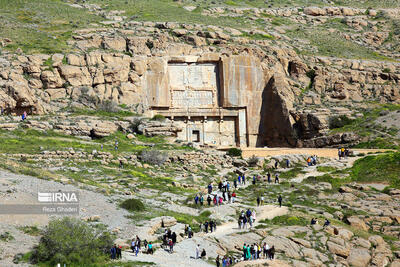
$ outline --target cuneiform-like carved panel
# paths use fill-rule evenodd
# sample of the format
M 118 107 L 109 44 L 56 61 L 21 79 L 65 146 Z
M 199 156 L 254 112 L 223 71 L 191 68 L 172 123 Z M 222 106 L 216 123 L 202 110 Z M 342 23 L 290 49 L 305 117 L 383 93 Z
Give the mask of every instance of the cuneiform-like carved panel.
M 194 63 L 190 64 L 184 63 L 170 63 L 168 67 L 169 75 L 170 87 L 174 90 L 178 89 L 179 90 L 190 88 L 196 90 L 209 89 L 207 90 L 217 89 L 217 64 L 210 63 L 198 64 Z
M 172 99 L 172 107 L 179 108 L 205 108 L 214 106 L 216 99 L 215 95 L 217 94 L 217 64 L 209 63 L 201 64 L 191 63 L 193 64 L 183 63 L 170 63 L 168 67 L 169 77 L 169 81 Z
M 176 90 L 172 92 L 172 103 L 173 107 L 207 107 L 212 106 L 214 102 L 213 99 L 213 93 L 212 91 L 188 90 L 180 91 Z

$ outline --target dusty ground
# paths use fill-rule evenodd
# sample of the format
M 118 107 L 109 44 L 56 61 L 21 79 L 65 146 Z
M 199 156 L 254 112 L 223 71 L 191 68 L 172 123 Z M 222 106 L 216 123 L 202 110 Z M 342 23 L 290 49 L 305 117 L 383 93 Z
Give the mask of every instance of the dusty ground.
M 254 155 L 254 156 L 261 157 L 275 156 L 291 154 L 317 155 L 318 157 L 337 158 L 338 156 L 338 150 L 335 148 L 242 148 L 242 158 L 249 158 Z M 388 151 L 387 149 L 351 149 L 356 154 L 363 153 L 365 154 L 370 153 L 374 153 Z

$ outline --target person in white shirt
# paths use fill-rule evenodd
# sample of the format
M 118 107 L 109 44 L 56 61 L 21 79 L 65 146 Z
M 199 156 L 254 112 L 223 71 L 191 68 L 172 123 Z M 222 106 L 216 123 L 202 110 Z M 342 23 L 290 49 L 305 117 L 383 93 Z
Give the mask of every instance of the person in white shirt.
M 263 251 L 263 257 L 267 259 L 268 258 L 269 246 L 266 242 L 264 242 Z
M 196 247 L 196 259 L 199 259 L 200 257 L 200 247 L 199 243 Z

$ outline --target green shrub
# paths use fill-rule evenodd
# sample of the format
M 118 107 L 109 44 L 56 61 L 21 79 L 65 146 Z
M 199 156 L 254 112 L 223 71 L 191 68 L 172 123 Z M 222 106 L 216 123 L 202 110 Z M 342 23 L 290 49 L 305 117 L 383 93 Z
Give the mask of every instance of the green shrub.
M 389 68 L 384 68 L 382 72 L 386 73 L 390 73 L 391 72 Z
M 230 148 L 229 150 L 228 148 L 227 155 L 228 155 L 232 157 L 241 157 L 242 155 L 242 150 L 238 148 Z
M 132 212 L 134 211 L 138 211 L 138 212 L 146 210 L 144 205 L 140 200 L 136 199 L 128 199 L 124 201 L 120 204 L 120 208 L 121 207 L 127 210 Z
M 97 262 L 103 262 L 113 243 L 113 238 L 108 232 L 105 226 L 101 225 L 94 227 L 76 218 L 65 217 L 58 219 L 53 219 L 45 229 L 39 243 L 34 249 L 31 259 L 32 263 L 45 263 L 54 266 L 58 263 L 69 265 L 85 266 Z
M 247 161 L 249 165 L 250 166 L 254 167 L 255 166 L 258 164 L 259 160 L 259 158 L 254 155 L 247 160 Z
M 354 120 L 349 118 L 345 115 L 339 115 L 341 116 L 337 116 L 331 117 L 329 119 L 329 128 L 332 129 L 341 128 L 345 126 L 346 125 L 352 124 Z
M 21 226 L 23 227 L 19 227 L 18 229 L 26 234 L 33 236 L 38 236 L 41 232 L 41 230 L 36 226 Z
M 0 234 L 0 239 L 1 241 L 6 242 L 14 240 L 14 238 L 11 233 L 7 232 L 3 232 L 5 233 Z
M 278 216 L 274 218 L 271 220 L 263 220 L 259 222 L 275 225 L 282 225 L 287 226 L 298 225 L 305 226 L 309 224 L 308 220 L 306 218 L 294 216 L 286 215 L 281 215 L 283 216 Z

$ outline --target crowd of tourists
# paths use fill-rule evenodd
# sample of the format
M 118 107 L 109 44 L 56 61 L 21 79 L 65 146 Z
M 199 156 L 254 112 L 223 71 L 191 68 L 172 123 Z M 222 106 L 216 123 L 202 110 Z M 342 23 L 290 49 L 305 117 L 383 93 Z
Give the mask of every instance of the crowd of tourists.
M 338 154 L 339 160 L 347 158 L 350 154 L 350 150 L 347 148 L 341 147 L 343 148 L 338 148 Z
M 313 156 L 309 156 L 306 161 L 307 161 L 307 165 L 310 166 L 315 166 L 317 163 L 317 156 L 315 155 L 311 155 Z
M 269 246 L 265 241 L 264 244 L 260 244 L 254 243 L 253 245 L 249 244 L 244 244 L 242 249 L 243 255 L 242 253 L 243 260 L 255 260 L 263 258 L 266 259 L 270 259 L 270 260 L 274 259 L 275 250 L 275 246 L 269 247 Z
M 234 203 L 237 198 L 236 191 L 240 185 L 246 185 L 246 175 L 240 175 L 231 182 L 227 180 L 219 181 L 217 185 L 218 190 L 215 190 L 212 183 L 207 184 L 207 196 L 200 193 L 195 196 L 194 201 L 195 205 L 206 206 L 217 206 L 225 203 Z M 274 245 L 270 246 L 265 242 L 263 243 L 244 244 L 242 248 L 242 253 L 241 257 L 237 258 L 227 255 L 223 256 L 217 255 L 215 262 L 218 267 L 225 267 L 230 266 L 240 261 L 248 261 L 260 259 L 266 259 L 273 260 L 275 256 L 275 249 Z M 238 218 L 238 229 L 251 229 L 254 225 L 256 221 L 256 211 L 249 208 L 246 210 L 242 210 Z M 154 250 L 152 242 L 143 241 L 137 236 L 131 243 L 131 249 L 135 256 L 140 252 L 149 254 L 153 254 Z M 170 253 L 174 253 L 174 247 L 177 241 L 177 236 L 175 232 L 165 228 L 162 237 L 162 243 L 161 248 Z M 211 233 L 216 232 L 217 224 L 214 220 L 210 219 L 199 225 L 200 232 Z M 205 259 L 207 254 L 206 250 L 201 248 L 199 243 L 195 248 L 195 256 L 190 258 L 201 259 Z M 111 249 L 111 259 L 121 259 L 121 246 L 114 245 Z M 185 225 L 184 236 L 188 238 L 192 238 L 194 234 L 190 225 Z M 317 165 L 317 156 L 314 155 L 307 158 L 307 166 Z M 265 200 L 263 195 L 258 195 L 256 201 L 258 206 L 264 205 Z M 262 177 L 254 175 L 251 180 L 252 185 L 259 183 Z M 348 155 L 348 151 L 339 149 L 339 157 L 344 157 Z M 272 183 L 272 175 L 269 171 L 266 175 L 266 180 L 269 184 Z M 279 184 L 279 172 L 274 175 L 274 183 Z M 281 195 L 278 195 L 277 200 L 281 208 L 283 199 Z M 318 224 L 317 218 L 312 218 L 310 225 Z M 325 227 L 330 225 L 330 221 L 327 218 L 323 226 Z M 285 166 L 289 168 L 291 164 L 288 158 Z M 278 168 L 279 161 L 276 161 L 274 167 Z

